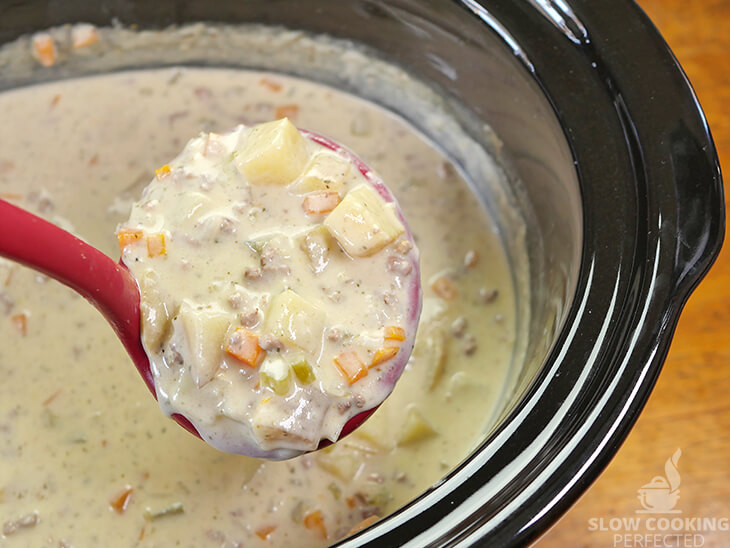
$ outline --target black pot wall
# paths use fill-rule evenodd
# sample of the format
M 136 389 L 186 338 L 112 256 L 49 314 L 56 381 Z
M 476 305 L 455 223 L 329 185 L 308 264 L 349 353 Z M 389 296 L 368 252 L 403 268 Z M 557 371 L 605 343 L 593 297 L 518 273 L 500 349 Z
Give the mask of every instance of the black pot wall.
M 354 1 L 334 0 L 286 2 L 275 0 L 203 2 L 166 0 L 157 2 L 56 0 L 31 2 L 0 2 L 0 43 L 41 28 L 82 20 L 105 26 L 114 18 L 146 28 L 193 21 L 258 22 L 327 33 L 363 42 L 432 84 L 465 107 L 470 115 L 488 122 L 503 141 L 523 182 L 530 236 L 533 294 L 533 335 L 552 315 L 545 301 L 557 295 L 567 304 L 556 324 L 562 326 L 547 357 L 533 344 L 528 353 L 540 370 L 525 377 L 527 389 L 498 429 L 462 465 L 419 499 L 341 545 L 403 546 L 516 545 L 534 539 L 558 518 L 592 482 L 615 454 L 640 412 L 658 376 L 682 306 L 719 251 L 724 231 L 722 180 L 713 143 L 697 99 L 670 50 L 642 11 L 630 0 L 569 0 L 562 11 L 555 3 L 535 0 Z M 455 69 L 456 79 L 432 59 L 434 54 Z

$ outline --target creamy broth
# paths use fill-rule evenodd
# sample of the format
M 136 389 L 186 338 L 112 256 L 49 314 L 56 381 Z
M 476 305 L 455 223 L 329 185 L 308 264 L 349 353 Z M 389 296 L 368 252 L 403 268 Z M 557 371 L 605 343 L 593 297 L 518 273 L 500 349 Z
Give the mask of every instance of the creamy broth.
M 114 257 L 119 256 L 114 231 L 156 169 L 174 156 L 193 134 L 272 120 L 283 107 L 297 125 L 330 136 L 354 150 L 386 180 L 400 202 L 421 251 L 424 307 L 414 354 L 393 394 L 363 427 L 328 450 L 277 463 L 224 454 L 202 443 L 163 416 L 107 324 L 84 300 L 54 282 L 3 261 L 0 272 L 0 519 L 6 529 L 2 542 L 12 546 L 236 546 L 319 546 L 334 542 L 369 515 L 385 516 L 425 490 L 468 454 L 492 423 L 508 371 L 515 334 L 514 299 L 507 259 L 485 210 L 447 159 L 402 120 L 362 100 L 327 87 L 285 76 L 243 71 L 203 69 L 166 69 L 124 73 L 53 83 L 0 94 L 0 116 L 8 129 L 0 134 L 0 195 L 73 229 L 77 234 Z
M 388 396 L 406 364 L 414 344 L 421 303 L 417 250 L 387 187 L 352 154 L 321 137 L 305 136 L 286 118 L 249 127 L 241 125 L 225 133 L 204 133 L 191 140 L 175 159 L 161 167 L 132 208 L 131 217 L 117 231 L 123 260 L 138 282 L 141 296 L 142 341 L 149 357 L 158 401 L 167 416 L 180 413 L 190 420 L 203 439 L 220 450 L 249 456 L 282 460 L 317 448 L 321 440 L 337 441 L 346 422 L 358 414 L 375 408 Z

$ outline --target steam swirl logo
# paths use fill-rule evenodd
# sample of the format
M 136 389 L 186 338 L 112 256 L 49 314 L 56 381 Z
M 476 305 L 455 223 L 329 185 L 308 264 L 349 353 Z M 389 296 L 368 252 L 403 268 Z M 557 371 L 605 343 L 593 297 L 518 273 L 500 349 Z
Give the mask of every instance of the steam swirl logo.
M 677 465 L 682 453 L 681 449 L 677 449 L 673 455 L 665 462 L 665 476 L 656 476 L 648 483 L 638 489 L 638 498 L 643 508 L 635 511 L 637 513 L 666 514 L 682 513 L 680 509 L 675 509 L 680 497 L 680 492 L 679 488 L 681 480 Z

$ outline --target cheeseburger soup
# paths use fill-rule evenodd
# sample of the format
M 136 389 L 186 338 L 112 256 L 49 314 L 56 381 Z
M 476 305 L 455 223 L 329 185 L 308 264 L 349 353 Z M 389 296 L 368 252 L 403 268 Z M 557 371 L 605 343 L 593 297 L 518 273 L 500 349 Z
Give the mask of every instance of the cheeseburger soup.
M 304 137 L 287 118 L 250 127 L 240 126 L 223 134 L 205 133 L 190 141 L 177 159 L 161 167 L 117 233 L 124 261 L 139 282 L 143 320 L 142 337 L 150 359 L 159 402 L 166 414 L 180 413 L 191 420 L 202 437 L 218 449 L 257 457 L 286 458 L 317 448 L 321 439 L 337 440 L 347 420 L 380 404 L 391 391 L 412 350 L 421 303 L 417 253 L 386 187 L 354 157 L 331 142 Z
M 352 149 L 387 182 L 400 204 L 420 252 L 423 307 L 412 354 L 394 391 L 362 427 L 327 449 L 276 463 L 222 452 L 195 438 L 164 416 L 134 369 L 121 344 L 96 310 L 69 289 L 10 262 L 0 264 L 0 547 L 326 546 L 346 536 L 354 527 L 383 518 L 434 484 L 469 453 L 496 419 L 515 340 L 514 296 L 510 271 L 499 238 L 482 204 L 446 157 L 403 119 L 359 98 L 319 84 L 274 73 L 222 69 L 168 68 L 124 72 L 47 83 L 0 93 L 0 115 L 6 130 L 0 133 L 0 196 L 64 226 L 115 258 L 119 256 L 116 227 L 135 229 L 145 198 L 132 208 L 155 171 L 176 156 L 191 136 L 288 118 L 294 125 L 331 137 Z M 236 325 L 261 337 L 267 334 L 243 323 L 248 303 L 269 292 L 269 299 L 310 299 L 316 291 L 287 290 L 282 277 L 246 282 L 244 273 L 226 288 L 215 284 L 211 293 L 190 296 L 182 315 L 215 297 L 215 308 L 233 316 Z M 325 372 L 309 353 L 300 379 L 294 354 L 307 352 L 274 328 L 286 367 L 259 362 L 257 373 L 271 371 L 266 390 L 280 399 L 288 376 L 287 394 L 306 387 L 310 373 L 346 394 L 354 385 L 335 366 Z M 402 307 L 384 322 L 342 329 L 372 342 L 372 352 L 386 347 L 387 333 L 410 332 Z M 267 226 L 265 241 L 246 235 L 247 257 L 254 269 L 275 237 Z M 398 252 L 401 235 L 371 257 L 412 257 Z M 316 253 L 312 264 L 305 238 L 302 272 L 322 264 Z M 166 242 L 169 266 L 184 266 L 170 240 Z M 124 250 L 125 262 L 136 256 L 149 260 L 146 246 Z M 282 240 L 299 253 L 305 229 Z M 209 378 L 211 369 L 199 369 L 196 381 L 205 389 L 217 380 Z M 190 352 L 193 328 L 178 343 L 178 353 Z M 194 271 L 203 256 L 222 262 L 226 257 L 206 253 L 188 259 Z M 178 282 L 164 274 L 155 287 L 166 292 Z M 341 251 L 330 245 L 329 264 L 319 277 L 326 277 Z M 324 310 L 335 305 L 321 289 L 316 304 Z M 328 216 L 320 213 L 312 229 L 327 237 L 319 226 Z M 369 291 L 389 291 L 390 285 L 374 289 L 375 280 L 367 280 Z M 179 313 L 170 330 L 186 329 Z M 349 310 L 336 321 L 348 322 L 355 315 Z M 357 356 L 364 363 L 374 358 L 364 350 Z M 381 274 L 393 282 L 395 273 L 384 268 Z M 222 336 L 232 336 L 229 325 L 221 325 Z M 327 317 L 322 333 L 337 323 Z M 362 379 L 377 379 L 377 367 Z M 72 55 L 58 45 L 58 56 Z

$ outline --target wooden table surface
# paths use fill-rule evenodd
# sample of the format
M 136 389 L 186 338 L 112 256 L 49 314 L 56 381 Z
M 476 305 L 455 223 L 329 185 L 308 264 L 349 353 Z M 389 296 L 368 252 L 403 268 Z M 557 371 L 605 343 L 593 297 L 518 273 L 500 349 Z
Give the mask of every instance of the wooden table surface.
M 728 243 L 705 279 L 691 297 L 681 317 L 663 372 L 638 422 L 617 455 L 596 482 L 559 522 L 535 544 L 535 548 L 602 547 L 730 547 L 730 424 L 730 247 Z M 730 181 L 730 0 L 638 0 L 640 4 L 659 29 L 689 76 L 705 112 L 718 150 L 726 181 Z M 710 518 L 705 525 L 711 530 L 659 531 L 664 522 L 646 520 L 663 516 L 635 513 L 641 507 L 636 491 L 657 476 L 665 476 L 665 462 L 679 448 L 682 454 L 677 463 L 681 479 L 680 498 L 674 509 L 682 512 L 662 517 L 677 518 Z M 616 519 L 638 517 L 643 520 L 635 532 Z

